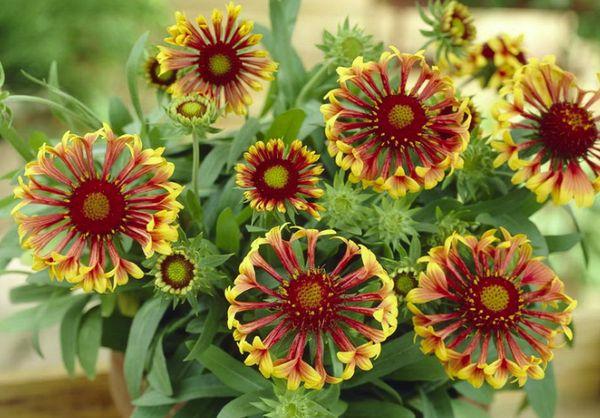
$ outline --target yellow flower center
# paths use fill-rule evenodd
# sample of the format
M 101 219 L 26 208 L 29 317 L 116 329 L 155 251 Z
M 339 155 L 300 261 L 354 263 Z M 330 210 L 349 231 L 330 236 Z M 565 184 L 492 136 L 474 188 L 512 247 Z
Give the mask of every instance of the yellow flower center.
M 100 192 L 93 192 L 86 196 L 83 205 L 83 213 L 85 217 L 91 220 L 97 221 L 105 219 L 108 215 L 110 210 L 110 204 L 107 196 Z
M 410 106 L 398 104 L 393 106 L 388 115 L 388 120 L 391 125 L 397 129 L 401 129 L 411 124 L 414 119 L 414 113 Z
M 180 105 L 178 110 L 180 114 L 188 118 L 201 117 L 206 110 L 206 106 L 204 104 L 194 101 L 189 101 Z
M 167 273 L 169 281 L 180 283 L 186 280 L 188 276 L 187 271 L 187 267 L 182 260 L 175 260 L 170 263 L 167 268 Z
M 288 170 L 284 167 L 280 165 L 275 165 L 265 170 L 263 177 L 266 184 L 270 187 L 274 189 L 282 189 L 288 184 L 289 174 Z
M 502 286 L 498 285 L 490 285 L 482 289 L 480 295 L 480 301 L 485 307 L 491 311 L 496 312 L 501 311 L 507 308 L 510 298 L 508 291 Z
M 307 309 L 311 309 L 316 308 L 320 306 L 323 300 L 323 290 L 320 284 L 316 282 L 306 282 L 301 285 L 298 289 L 297 294 L 297 298 L 298 302 L 303 308 Z
M 208 65 L 210 70 L 213 74 L 218 76 L 223 75 L 227 73 L 231 70 L 232 64 L 230 60 L 226 55 L 222 54 L 215 54 L 209 58 Z

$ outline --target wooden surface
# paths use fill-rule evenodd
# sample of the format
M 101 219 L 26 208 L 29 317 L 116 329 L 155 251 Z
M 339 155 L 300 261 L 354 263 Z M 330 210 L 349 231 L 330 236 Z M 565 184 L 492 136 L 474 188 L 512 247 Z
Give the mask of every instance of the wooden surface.
M 66 378 L 60 378 L 27 382 L 16 384 L 0 384 L 0 417 L 13 418 L 62 418 L 66 417 L 81 418 L 121 418 L 114 406 L 110 395 L 107 375 L 103 374 L 98 376 L 93 383 L 82 377 L 72 379 Z

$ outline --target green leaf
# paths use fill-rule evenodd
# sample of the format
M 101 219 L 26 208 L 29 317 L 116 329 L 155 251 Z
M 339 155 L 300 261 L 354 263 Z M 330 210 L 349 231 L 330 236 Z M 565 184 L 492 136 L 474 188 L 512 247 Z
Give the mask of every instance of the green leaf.
M 460 381 L 454 385 L 454 388 L 462 395 L 478 403 L 483 404 L 489 404 L 493 401 L 494 393 L 494 389 L 490 386 L 486 384 L 479 388 L 474 388 L 472 385 L 465 381 Z
M 52 286 L 24 285 L 10 289 L 9 298 L 11 302 L 16 304 L 21 303 L 36 302 L 49 299 L 54 294 L 58 291 L 66 295 L 69 293 L 68 289 L 58 289 Z
M 149 407 L 137 407 L 132 414 L 130 418 L 164 418 L 169 412 L 172 409 L 171 404 L 167 406 Z
M 439 381 L 447 378 L 447 375 L 439 361 L 434 357 L 428 356 L 422 358 L 420 361 L 410 364 L 399 369 L 388 376 L 388 378 L 399 381 Z
M 1 61 L 0 63 L 0 88 L 3 87 L 5 80 L 5 73 Z
M 173 393 L 173 390 L 170 379 L 165 356 L 163 349 L 163 335 L 158 340 L 154 349 L 152 364 L 148 379 L 153 388 L 155 388 L 165 395 L 170 397 Z
M 30 161 L 35 157 L 32 151 L 24 139 L 19 136 L 17 132 L 4 121 L 0 121 L 0 138 L 4 138 L 18 153 L 25 161 Z
M 175 396 L 169 397 L 156 390 L 152 389 L 147 390 L 142 396 L 132 402 L 135 406 L 144 406 L 148 407 L 161 405 L 174 404 L 200 398 L 209 398 L 232 397 L 240 395 L 240 392 L 232 389 L 223 383 L 215 376 L 211 374 L 204 374 L 202 375 L 189 377 L 175 383 Z
M 137 313 L 132 323 L 125 354 L 124 371 L 127 387 L 133 399 L 139 396 L 144 367 L 149 347 L 158 326 L 169 304 L 167 300 L 162 298 L 156 298 L 148 301 L 143 305 Z
M 290 144 L 293 140 L 297 139 L 299 131 L 306 116 L 306 113 L 301 109 L 295 108 L 287 111 L 277 116 L 273 122 L 266 135 L 267 139 L 277 138 L 281 138 L 286 144 Z
M 194 191 L 190 189 L 186 192 L 185 199 L 186 204 L 185 207 L 200 230 L 204 229 L 203 228 L 203 209 L 200 200 L 194 192 Z
M 413 418 L 416 416 L 408 409 L 395 403 L 373 400 L 350 402 L 348 408 L 344 414 L 344 418 L 371 418 L 375 416 L 379 418 Z
M 138 38 L 131 51 L 127 61 L 126 68 L 128 88 L 133 106 L 137 116 L 143 127 L 145 124 L 145 120 L 139 96 L 138 87 L 137 83 L 142 59 L 145 47 L 149 35 L 148 31 Z M 141 131 L 145 132 L 144 127 Z
M 258 119 L 254 118 L 249 118 L 239 131 L 235 135 L 230 148 L 227 163 L 228 169 L 231 169 L 238 160 L 240 156 L 254 141 L 256 135 L 260 128 L 260 123 Z
M 198 360 L 201 353 L 207 349 L 211 344 L 215 336 L 220 325 L 221 312 L 223 308 L 215 299 L 211 299 L 208 313 L 205 320 L 201 334 L 185 359 L 187 361 Z
M 109 115 L 109 121 L 112 129 L 117 135 L 121 135 L 125 133 L 124 127 L 133 122 L 132 116 L 127 108 L 124 104 L 120 97 L 114 96 L 110 98 L 108 111 Z
M 99 306 L 95 306 L 83 315 L 77 338 L 77 349 L 79 361 L 88 378 L 93 379 L 96 373 L 96 365 L 101 342 L 102 330 L 102 321 L 101 310 Z
M 60 328 L 61 354 L 64 366 L 71 377 L 75 372 L 75 364 L 78 342 L 78 335 L 83 314 L 83 309 L 88 302 L 90 297 L 86 296 L 78 299 L 72 304 L 66 312 L 62 320 Z
M 413 341 L 414 333 L 410 332 L 400 337 L 390 341 L 382 345 L 382 353 L 377 359 L 373 361 L 374 369 L 365 373 L 359 372 L 350 380 L 344 383 L 345 388 L 357 386 L 368 382 L 372 380 L 389 374 L 405 366 L 416 363 L 422 360 L 424 355 Z
M 99 295 L 101 303 L 101 308 L 102 318 L 106 318 L 110 317 L 113 313 L 115 309 L 117 302 L 118 295 L 114 293 L 105 294 Z
M 546 369 L 544 379 L 538 380 L 528 379 L 528 380 L 525 386 L 525 391 L 531 407 L 540 418 L 553 418 L 555 415 L 557 394 L 555 378 L 552 363 Z
M 211 345 L 200 354 L 198 358 L 201 364 L 211 371 L 222 382 L 233 389 L 245 393 L 265 389 L 269 386 L 266 379 L 252 368 L 246 366 L 218 347 Z
M 582 235 L 578 232 L 568 234 L 560 235 L 548 235 L 544 237 L 546 241 L 548 248 L 549 253 L 568 251 L 576 245 L 582 240 Z
M 237 253 L 240 245 L 240 240 L 242 236 L 234 215 L 231 208 L 226 208 L 219 214 L 216 225 L 216 244 L 219 249 L 229 252 Z
M 531 242 L 532 245 L 536 254 L 544 256 L 548 256 L 548 249 L 546 241 L 541 233 L 534 223 L 525 217 L 522 217 L 520 213 L 515 211 L 510 211 L 516 215 L 500 214 L 493 215 L 486 213 L 482 213 L 476 217 L 476 221 L 480 223 L 497 227 L 504 227 L 512 234 L 521 233 L 526 235 Z
M 475 405 L 471 403 L 461 399 L 453 399 L 451 402 L 452 409 L 455 417 L 460 418 L 490 418 L 490 416 L 481 406 Z
M 225 405 L 221 410 L 217 416 L 217 418 L 241 418 L 256 415 L 262 415 L 262 411 L 252 405 L 252 402 L 258 401 L 261 396 L 265 396 L 267 393 L 257 392 L 253 392 L 245 394 L 234 399 Z
M 7 317 L 0 319 L 0 332 L 22 332 L 38 330 L 51 326 L 60 321 L 71 305 L 69 304 L 73 297 L 69 294 L 48 301 L 46 309 L 44 306 L 45 304 L 19 311 Z M 45 315 L 42 315 L 38 324 L 35 321 L 41 308 L 45 309 Z
M 198 172 L 199 180 L 199 188 L 210 188 L 219 176 L 226 162 L 229 151 L 229 147 L 224 145 L 220 146 L 215 146 L 206 156 L 202 161 Z
M 452 410 L 451 400 L 445 388 L 441 387 L 431 392 L 426 392 L 421 388 L 419 389 L 421 402 L 422 402 L 423 414 L 424 418 L 454 418 L 453 408 Z

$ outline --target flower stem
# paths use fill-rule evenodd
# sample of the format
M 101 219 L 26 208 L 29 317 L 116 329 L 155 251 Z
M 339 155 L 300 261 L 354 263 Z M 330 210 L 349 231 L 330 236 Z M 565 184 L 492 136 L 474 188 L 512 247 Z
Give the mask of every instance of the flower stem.
M 326 76 L 330 69 L 332 62 L 330 59 L 329 61 L 325 61 L 319 69 L 308 81 L 304 86 L 300 92 L 297 98 L 296 102 L 296 106 L 300 106 L 306 102 L 308 97 L 313 91 L 322 81 L 322 79 Z
M 192 182 L 192 189 L 195 195 L 198 196 L 198 174 L 200 161 L 200 134 L 195 128 L 192 133 L 193 143 L 192 145 L 193 149 Z

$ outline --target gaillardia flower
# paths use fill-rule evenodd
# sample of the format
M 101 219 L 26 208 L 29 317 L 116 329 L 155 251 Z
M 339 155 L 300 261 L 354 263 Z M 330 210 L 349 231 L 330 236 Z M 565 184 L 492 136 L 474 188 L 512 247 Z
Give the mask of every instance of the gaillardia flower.
M 249 21 L 237 22 L 241 7 L 230 2 L 227 6 L 227 15 L 225 19 L 221 11 L 214 9 L 210 24 L 204 16 L 198 16 L 194 22 L 190 21 L 180 12 L 176 13 L 176 24 L 168 28 L 170 35 L 165 41 L 180 48 L 161 47 L 158 56 L 163 71 L 180 70 L 184 73 L 173 86 L 173 93 L 177 95 L 199 93 L 213 98 L 220 109 L 224 101 L 226 111 L 233 111 L 239 114 L 245 114 L 248 106 L 252 101 L 248 91 L 248 87 L 258 91 L 262 88 L 259 80 L 273 80 L 272 74 L 278 66 L 268 58 L 268 53 L 264 50 L 255 48 L 262 36 L 258 34 L 252 34 L 253 23 Z
M 362 57 L 357 57 L 350 68 L 338 67 L 340 87 L 329 92 L 326 97 L 331 102 L 320 107 L 325 119 L 329 154 L 336 157 L 336 163 L 344 170 L 351 169 L 350 180 L 356 182 L 361 181 L 364 187 L 371 186 L 377 191 L 386 191 L 393 197 L 399 197 L 422 188 L 430 189 L 444 178 L 446 169 L 460 168 L 462 164 L 460 154 L 468 144 L 470 117 L 465 118 L 467 100 L 461 103 L 457 100 L 452 82 L 448 77 L 443 77 L 435 67 L 429 67 L 421 52 L 413 55 L 400 53 L 392 46 L 392 52 L 384 52 L 378 62 L 363 62 Z M 409 78 L 409 74 L 416 69 L 416 78 Z M 451 107 L 451 112 L 441 111 Z
M 300 211 L 305 211 L 319 219 L 319 211 L 324 209 L 321 205 L 307 200 L 309 198 L 320 198 L 323 194 L 323 190 L 315 186 L 323 169 L 320 164 L 313 164 L 319 159 L 319 155 L 311 151 L 298 140 L 292 141 L 286 153 L 286 148 L 282 139 L 272 139 L 267 142 L 259 141 L 251 146 L 244 155 L 247 164 L 241 163 L 236 166 L 236 184 L 245 190 L 244 195 L 254 209 L 260 211 L 271 211 L 275 209 L 285 213 L 287 204 Z
M 235 328 L 234 336 L 242 353 L 248 353 L 245 363 L 249 365 L 257 364 L 264 377 L 286 378 L 288 389 L 297 389 L 302 381 L 307 388 L 321 388 L 325 382 L 336 383 L 351 378 L 357 366 L 364 371 L 373 368 L 371 359 L 379 355 L 381 348 L 380 343 L 393 333 L 397 325 L 397 301 L 393 291 L 393 283 L 370 250 L 335 234 L 333 230 L 320 231 L 298 227 L 289 240 L 282 239 L 282 227 L 276 227 L 252 243 L 250 251 L 241 264 L 233 286 L 225 290 L 230 306 L 228 312 L 228 327 Z M 339 377 L 328 371 L 331 357 L 325 355 L 325 346 L 337 349 L 337 357 L 346 367 Z M 318 241 L 324 237 L 329 241 L 323 244 L 330 250 L 332 244 L 342 245 L 337 256 L 323 255 L 322 262 L 318 261 Z M 278 259 L 274 265 L 266 260 Z
M 217 118 L 218 114 L 214 101 L 207 97 L 196 93 L 179 97 L 173 99 L 168 109 L 168 114 L 171 119 L 186 128 L 197 129 L 208 129 L 214 123 Z
M 564 285 L 554 272 L 540 261 L 540 257 L 532 257 L 532 248 L 526 236 L 519 234 L 513 236 L 501 227 L 501 238 L 497 238 L 497 230 L 489 230 L 479 238 L 454 234 L 447 239 L 444 246 L 434 247 L 422 261 L 428 262 L 426 272 L 420 274 L 418 287 L 410 291 L 407 297 L 409 309 L 414 313 L 413 321 L 416 334 L 422 338 L 421 347 L 423 352 L 435 354 L 451 378 L 465 379 L 477 388 L 486 381 L 495 388 L 502 388 L 511 376 L 522 386 L 528 378 L 541 379 L 544 375 L 544 368 L 553 356 L 552 350 L 557 335 L 563 333 L 570 339 L 572 335 L 569 325 L 576 302 L 564 293 Z
M 331 60 L 336 64 L 344 66 L 351 65 L 352 61 L 358 56 L 363 56 L 366 60 L 377 59 L 381 53 L 383 49 L 382 43 L 375 43 L 372 36 L 365 34 L 363 29 L 357 25 L 351 26 L 347 17 L 342 24 L 338 25 L 337 32 L 333 34 L 327 31 L 323 31 L 323 37 L 322 44 L 316 46 L 324 52 L 325 58 Z
M 169 89 L 177 79 L 177 70 L 171 70 L 163 72 L 161 71 L 160 64 L 155 56 L 149 56 L 144 64 L 144 74 L 147 81 L 150 85 L 156 88 L 163 90 Z
M 156 262 L 155 273 L 155 287 L 162 292 L 178 297 L 185 297 L 196 286 L 198 279 L 199 268 L 193 256 L 183 249 L 175 249 L 170 254 L 160 256 Z
M 170 242 L 177 240 L 176 218 L 181 205 L 175 200 L 182 189 L 178 184 L 168 181 L 175 167 L 161 156 L 163 149 L 142 149 L 140 137 L 133 135 L 116 136 L 107 125 L 99 130 L 81 137 L 67 132 L 60 143 L 54 147 L 44 144 L 40 149 L 36 160 L 27 164 L 25 171 L 28 183 L 19 178 L 19 185 L 14 192 L 16 198 L 22 200 L 13 211 L 23 246 L 33 250 L 36 269 L 49 267 L 51 276 L 74 283 L 85 291 L 103 292 L 127 283 L 129 276 L 140 278 L 144 275 L 138 265 L 120 256 L 122 238 L 130 239 L 140 244 L 147 258 L 155 253 L 170 254 Z M 101 150 L 105 151 L 103 162 L 98 164 L 93 156 Z M 25 206 L 33 210 L 31 216 L 22 212 Z
M 577 86 L 574 75 L 555 66 L 553 57 L 547 57 L 541 61 L 534 59 L 517 71 L 512 81 L 501 90 L 503 99 L 496 108 L 494 114 L 499 123 L 498 139 L 491 145 L 500 153 L 495 161 L 496 167 L 508 161 L 509 167 L 517 172 L 512 179 L 515 184 L 522 183 L 536 194 L 539 202 L 544 202 L 551 193 L 555 204 L 565 204 L 573 198 L 578 206 L 592 206 L 595 194 L 600 190 L 600 137 L 599 130 L 600 114 L 593 114 L 592 107 L 600 98 L 600 89 L 586 91 Z

